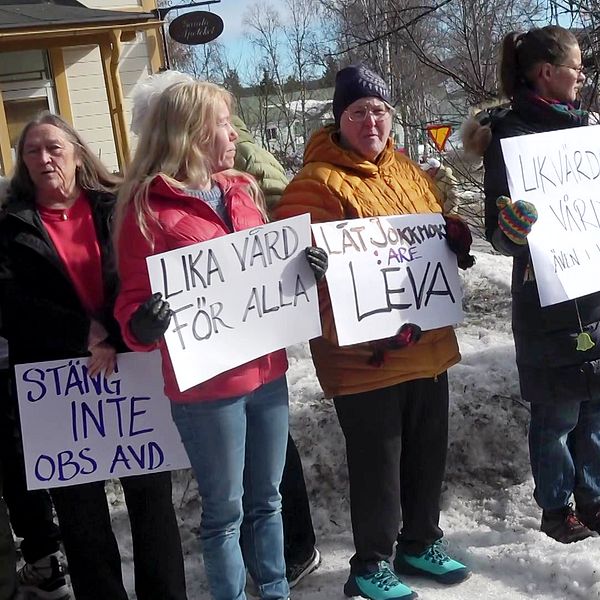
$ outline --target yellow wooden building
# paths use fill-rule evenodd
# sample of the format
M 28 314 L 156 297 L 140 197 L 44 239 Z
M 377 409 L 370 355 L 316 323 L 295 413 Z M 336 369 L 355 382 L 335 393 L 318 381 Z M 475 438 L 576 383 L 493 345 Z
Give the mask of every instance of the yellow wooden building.
M 13 164 L 15 145 L 23 125 L 40 111 L 46 109 L 59 114 L 76 128 L 110 170 L 120 170 L 129 160 L 130 92 L 137 81 L 159 70 L 163 63 L 162 41 L 159 20 L 153 11 L 156 7 L 156 0 L 85 0 L 81 3 L 75 0 L 0 0 L 0 173 L 9 174 Z

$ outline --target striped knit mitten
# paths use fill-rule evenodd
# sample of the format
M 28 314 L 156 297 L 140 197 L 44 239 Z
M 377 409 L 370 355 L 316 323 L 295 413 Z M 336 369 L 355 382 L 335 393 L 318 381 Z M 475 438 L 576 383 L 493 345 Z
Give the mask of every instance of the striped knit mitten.
M 526 244 L 526 237 L 530 232 L 533 224 L 537 221 L 538 215 L 536 208 L 532 203 L 522 200 L 518 200 L 514 202 L 506 196 L 500 196 L 496 202 L 497 206 L 500 210 L 498 217 L 498 224 L 501 231 L 515 244 L 522 245 Z

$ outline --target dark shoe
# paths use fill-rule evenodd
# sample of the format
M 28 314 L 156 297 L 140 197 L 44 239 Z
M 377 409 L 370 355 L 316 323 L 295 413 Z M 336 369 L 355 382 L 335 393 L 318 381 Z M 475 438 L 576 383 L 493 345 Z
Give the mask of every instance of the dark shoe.
M 295 586 L 305 577 L 316 570 L 321 565 L 321 555 L 319 550 L 315 547 L 309 559 L 302 563 L 296 564 L 293 563 L 286 566 L 286 576 L 290 589 Z
M 583 524 L 589 529 L 600 534 L 600 503 L 594 503 L 596 504 L 586 505 L 582 507 L 577 507 L 576 515 L 579 520 Z
M 540 530 L 550 537 L 561 543 L 566 544 L 576 542 L 591 537 L 594 533 L 576 516 L 570 504 L 565 507 L 560 509 L 543 511 Z
M 71 600 L 71 595 L 65 577 L 65 569 L 61 561 L 62 554 L 59 552 L 49 555 L 33 563 L 27 563 L 18 571 L 17 576 L 19 586 L 19 590 L 26 593 L 27 597 L 43 600 Z
M 421 555 L 414 555 L 404 554 L 398 548 L 393 564 L 395 572 L 401 574 L 422 576 L 447 585 L 451 585 L 460 583 L 466 580 L 472 574 L 465 565 L 450 557 L 446 551 L 444 542 L 440 539 L 427 548 Z

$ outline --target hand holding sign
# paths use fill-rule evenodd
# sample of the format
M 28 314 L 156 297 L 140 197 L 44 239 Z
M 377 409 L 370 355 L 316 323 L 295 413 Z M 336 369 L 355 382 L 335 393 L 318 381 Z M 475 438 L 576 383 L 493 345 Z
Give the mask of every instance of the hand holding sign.
M 165 320 L 156 320 L 162 313 L 149 306 L 142 316 L 142 329 L 148 325 L 153 340 L 163 334 L 180 390 L 184 391 L 231 369 L 290 345 L 318 336 L 321 330 L 316 286 L 313 274 L 316 270 L 324 273 L 325 261 L 312 248 L 308 254 L 304 251 L 311 244 L 309 215 L 304 215 L 240 231 L 152 256 L 147 259 L 152 290 L 161 293 L 169 305 L 162 304 Z M 172 319 L 166 327 L 169 311 Z
M 455 255 L 451 250 L 446 224 L 441 214 L 416 214 L 374 217 L 316 224 L 312 227 L 314 240 L 318 246 L 326 249 L 329 257 L 329 268 L 327 272 L 328 288 L 334 316 L 338 343 L 342 346 L 392 337 L 396 335 L 401 324 L 418 322 L 424 331 L 460 322 L 462 318 L 461 300 L 462 296 Z M 471 233 L 461 220 L 462 244 L 457 248 L 462 252 L 467 249 Z
M 521 244 L 521 248 L 528 249 L 531 254 L 541 306 L 547 306 L 600 291 L 600 192 L 600 148 L 598 144 L 598 125 L 503 138 L 501 143 L 511 197 L 529 202 L 535 206 L 538 218 L 535 225 L 526 236 L 527 245 Z M 515 203 L 501 210 L 503 218 L 523 204 Z
M 382 366 L 385 361 L 385 351 L 390 350 L 399 349 L 416 344 L 420 339 L 422 335 L 422 331 L 420 327 L 413 323 L 404 323 L 395 336 L 381 340 L 376 340 L 369 343 L 374 352 L 369 359 L 368 364 L 378 367 Z
M 468 225 L 459 217 L 446 215 L 444 218 L 446 225 L 446 238 L 449 247 L 457 257 L 458 268 L 465 270 L 471 267 L 475 264 L 475 258 L 470 254 L 470 250 L 472 243 L 472 236 Z
M 154 294 L 139 307 L 132 316 L 129 323 L 130 330 L 140 343 L 147 345 L 152 344 L 162 337 L 169 325 L 172 313 L 168 302 L 162 300 L 162 294 L 159 292 Z
M 536 208 L 532 203 L 522 200 L 518 200 L 514 202 L 506 196 L 500 196 L 495 203 L 500 210 L 498 217 L 498 224 L 501 231 L 514 243 L 520 245 L 524 245 L 533 225 L 537 220 L 538 216 Z
M 94 377 L 102 373 L 107 377 L 111 376 L 115 370 L 116 362 L 116 352 L 115 348 L 106 342 L 102 341 L 89 348 L 91 355 L 88 361 L 88 370 L 91 377 Z
M 110 376 L 105 370 L 93 376 L 83 357 L 15 366 L 15 380 L 18 394 L 28 489 L 42 489 L 100 481 L 110 478 L 128 476 L 189 467 L 189 462 L 170 414 L 170 403 L 162 391 L 164 385 L 160 368 L 161 360 L 158 352 L 119 354 L 115 370 Z
M 309 265 L 314 273 L 317 282 L 323 278 L 328 268 L 328 256 L 324 249 L 315 246 L 310 246 L 305 249 L 305 255 Z

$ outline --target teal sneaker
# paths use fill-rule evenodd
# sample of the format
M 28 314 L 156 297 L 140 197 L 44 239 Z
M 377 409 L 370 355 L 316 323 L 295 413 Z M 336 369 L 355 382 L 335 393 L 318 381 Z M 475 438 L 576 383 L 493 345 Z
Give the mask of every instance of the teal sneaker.
M 427 548 L 422 554 L 416 556 L 403 553 L 398 549 L 393 565 L 396 573 L 407 575 L 420 575 L 447 585 L 457 584 L 467 579 L 472 574 L 466 566 L 450 557 L 446 552 L 443 541 L 440 539 Z
M 351 573 L 348 580 L 344 586 L 344 594 L 348 597 L 355 597 L 357 596 L 371 600 L 414 600 L 418 596 L 409 587 L 403 584 L 385 561 L 380 561 L 377 565 L 378 569 L 375 572 L 362 575 L 356 575 Z

